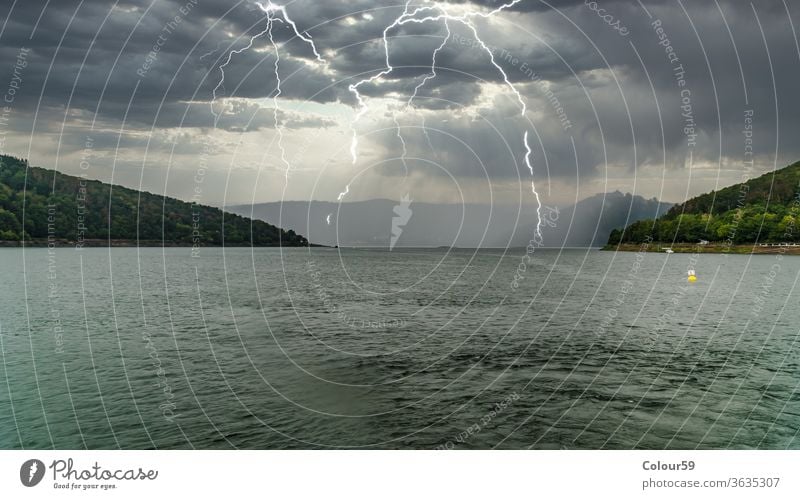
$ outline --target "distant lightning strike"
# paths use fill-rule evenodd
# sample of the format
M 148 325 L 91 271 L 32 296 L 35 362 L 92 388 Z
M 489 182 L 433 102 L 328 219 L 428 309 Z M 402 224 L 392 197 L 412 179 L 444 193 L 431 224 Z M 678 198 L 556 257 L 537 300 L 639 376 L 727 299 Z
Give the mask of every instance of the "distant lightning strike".
M 348 184 L 345 189 L 345 191 L 341 192 L 338 197 L 337 200 L 340 201 L 348 194 L 349 194 L 349 184 Z
M 417 96 L 420 90 L 430 79 L 434 79 L 437 75 L 436 67 L 438 55 L 444 48 L 451 38 L 452 34 L 450 30 L 448 19 L 444 19 L 444 24 L 447 34 L 440 45 L 433 51 L 432 58 L 431 71 L 415 88 L 406 105 L 406 110 L 410 107 L 413 101 Z M 428 144 L 433 152 L 434 148 L 426 127 L 425 115 L 424 112 L 421 116 L 422 122 L 422 130 Z
M 411 0 L 405 4 L 404 12 L 383 30 L 383 39 L 386 68 L 378 73 L 349 86 L 349 90 L 354 94 L 359 106 L 359 109 L 351 124 L 352 138 L 350 151 L 354 165 L 358 159 L 358 135 L 356 127 L 360 119 L 368 112 L 369 108 L 359 90 L 362 85 L 375 82 L 392 73 L 394 69 L 390 62 L 388 36 L 391 30 L 409 23 L 419 24 L 443 21 L 447 34 L 442 43 L 433 53 L 431 71 L 415 89 L 406 106 L 409 107 L 421 88 L 431 79 L 436 77 L 436 58 L 451 37 L 450 22 L 459 23 L 471 31 L 476 42 L 489 57 L 491 63 L 501 75 L 506 86 L 515 94 L 520 106 L 520 115 L 524 117 L 528 109 L 521 94 L 495 59 L 492 51 L 483 41 L 471 19 L 475 17 L 488 18 L 519 3 L 522 0 L 513 0 L 487 12 L 470 12 L 460 15 L 454 15 L 448 12 L 446 6 L 439 3 L 419 7 L 409 12 Z M 532 189 L 537 201 L 537 222 L 536 234 L 541 238 L 541 200 L 532 180 Z M 533 170 L 530 157 L 532 153 L 528 140 L 527 130 L 522 137 L 525 148 L 525 163 L 533 176 Z M 403 159 L 405 164 L 406 145 L 401 134 L 396 116 L 394 116 L 398 136 L 403 144 Z M 340 201 L 349 193 L 349 184 L 339 196 Z M 433 14 L 423 17 L 416 17 L 423 12 Z M 430 142 L 428 135 L 423 123 L 423 131 Z
M 447 34 L 440 45 L 433 51 L 432 58 L 431 72 L 425 76 L 425 77 L 415 88 L 413 93 L 409 99 L 406 108 L 410 107 L 413 101 L 416 97 L 420 89 L 431 79 L 435 78 L 437 75 L 436 66 L 438 54 L 442 51 L 451 38 L 452 34 L 449 27 L 448 19 L 444 19 L 444 24 Z
M 291 165 L 286 157 L 286 152 L 283 143 L 283 125 L 279 116 L 279 98 L 282 93 L 282 82 L 280 76 L 279 66 L 280 62 L 280 50 L 275 42 L 272 30 L 272 24 L 276 19 L 272 17 L 272 11 L 266 11 L 268 19 L 268 33 L 270 42 L 275 52 L 274 72 L 276 79 L 276 86 L 273 95 L 273 114 L 274 126 L 278 134 L 278 148 L 280 152 L 281 161 L 285 166 L 285 177 L 288 182 Z
M 540 239 L 542 238 L 541 227 L 542 223 L 541 214 L 541 209 L 542 205 L 540 197 L 535 187 L 535 183 L 532 179 L 531 183 L 532 191 L 536 199 L 537 205 L 537 217 L 536 234 Z M 528 140 L 528 131 L 526 130 L 524 134 L 523 142 L 526 150 L 525 157 L 525 163 L 529 170 L 532 177 L 533 177 L 534 173 L 530 158 L 532 153 Z
M 256 40 L 266 35 L 275 52 L 274 73 L 276 80 L 276 86 L 273 94 L 273 111 L 274 125 L 278 135 L 278 144 L 281 160 L 285 166 L 285 175 L 287 182 L 292 168 L 286 156 L 286 152 L 283 143 L 283 125 L 280 118 L 279 98 L 282 94 L 282 82 L 279 69 L 281 60 L 280 48 L 275 41 L 273 34 L 273 28 L 275 21 L 290 26 L 296 36 L 310 46 L 317 60 L 322 63 L 326 62 L 319 52 L 311 36 L 306 33 L 300 32 L 295 23 L 288 14 L 285 7 L 277 5 L 271 2 L 264 4 L 256 2 L 255 5 L 266 14 L 267 24 L 263 30 L 251 37 L 245 47 L 230 51 L 226 59 L 219 67 L 220 79 L 212 92 L 211 111 L 215 118 L 215 125 L 219 120 L 221 113 L 216 113 L 213 106 L 217 99 L 217 91 L 224 86 L 225 76 L 225 69 L 231 62 L 233 56 L 245 52 L 251 48 Z M 279 13 L 282 19 L 275 16 Z
M 391 64 L 389 51 L 388 34 L 391 29 L 397 27 L 402 19 L 409 14 L 408 10 L 412 0 L 407 0 L 403 14 L 399 17 L 390 25 L 385 28 L 382 35 L 384 46 L 385 61 L 386 69 L 371 77 L 360 81 L 354 84 L 349 85 L 349 91 L 355 95 L 359 105 L 359 110 L 353 120 L 351 126 L 353 137 L 350 150 L 354 165 L 357 161 L 358 157 L 357 151 L 358 145 L 358 135 L 355 126 L 364 114 L 368 112 L 368 107 L 358 89 L 363 84 L 373 82 L 391 73 L 394 69 Z
M 407 144 L 403 136 L 397 115 L 397 110 L 393 108 L 392 115 L 396 130 L 397 136 L 402 146 L 401 163 L 402 161 L 406 176 L 409 174 L 407 159 L 408 153 Z M 405 6 L 403 14 L 404 15 L 408 14 L 411 0 L 408 0 Z M 385 44 L 387 66 L 389 61 L 388 48 L 388 44 Z M 384 40 L 386 40 L 386 32 L 384 32 Z
M 408 153 L 407 144 L 403 136 L 402 136 L 400 124 L 398 120 L 396 110 L 394 110 L 392 114 L 393 120 L 395 124 L 396 134 L 402 146 L 401 161 L 404 167 L 406 175 L 408 175 L 408 171 L 407 158 Z

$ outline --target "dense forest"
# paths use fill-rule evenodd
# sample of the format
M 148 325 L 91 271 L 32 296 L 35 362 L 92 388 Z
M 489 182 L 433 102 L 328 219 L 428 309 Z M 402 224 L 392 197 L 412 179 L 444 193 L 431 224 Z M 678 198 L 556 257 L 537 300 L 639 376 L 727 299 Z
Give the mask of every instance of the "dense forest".
M 292 231 L 284 231 L 265 222 L 253 220 L 215 208 L 63 174 L 49 170 L 29 166 L 27 161 L 7 156 L 0 156 L 0 241 L 33 241 L 46 239 L 75 242 L 98 240 L 130 241 L 148 244 L 159 243 L 167 245 L 201 245 L 308 246 L 308 240 Z
M 608 244 L 615 245 L 622 243 L 641 243 L 649 238 L 661 242 L 696 243 L 702 240 L 737 244 L 799 242 L 800 230 L 797 226 L 800 214 L 800 201 L 796 198 L 800 184 L 800 161 L 782 169 L 739 184 L 698 196 L 683 203 L 674 206 L 660 218 L 638 221 L 621 230 L 612 231 Z

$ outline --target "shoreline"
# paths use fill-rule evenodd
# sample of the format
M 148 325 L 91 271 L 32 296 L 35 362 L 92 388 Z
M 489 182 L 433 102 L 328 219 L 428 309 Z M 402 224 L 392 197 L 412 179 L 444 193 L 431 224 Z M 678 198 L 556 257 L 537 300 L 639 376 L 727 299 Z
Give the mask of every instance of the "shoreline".
M 291 248 L 326 247 L 322 245 L 310 244 L 306 245 L 284 244 L 255 244 L 250 243 L 218 244 L 206 244 L 198 245 L 188 242 L 154 240 L 104 239 L 87 239 L 80 242 L 61 239 L 52 240 L 42 239 L 34 239 L 32 240 L 20 241 L 0 240 L 0 248 L 46 248 L 52 246 L 59 248 L 104 248 L 155 247 L 178 248 L 191 248 L 195 247 L 204 248 L 240 247 Z
M 617 251 L 634 252 L 665 253 L 665 249 L 670 248 L 675 253 L 698 253 L 721 254 L 735 254 L 752 255 L 757 254 L 774 255 L 778 254 L 785 255 L 800 255 L 800 245 L 794 246 L 781 245 L 767 246 L 762 246 L 758 244 L 742 244 L 710 243 L 706 245 L 701 245 L 694 243 L 669 243 L 652 242 L 645 248 L 643 243 L 627 243 L 616 245 L 605 245 L 600 251 Z

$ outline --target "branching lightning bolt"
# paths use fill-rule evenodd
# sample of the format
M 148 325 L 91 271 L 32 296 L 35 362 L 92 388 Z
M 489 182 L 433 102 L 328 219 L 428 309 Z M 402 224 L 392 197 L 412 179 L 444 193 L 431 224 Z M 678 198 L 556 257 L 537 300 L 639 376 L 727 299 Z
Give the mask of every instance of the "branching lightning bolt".
M 384 76 L 390 74 L 394 69 L 391 64 L 390 59 L 388 36 L 389 31 L 398 26 L 404 17 L 409 15 L 409 11 L 411 0 L 407 0 L 403 14 L 399 17 L 390 25 L 385 28 L 382 34 L 386 69 L 371 77 L 360 81 L 354 84 L 349 85 L 349 91 L 353 93 L 357 100 L 359 109 L 351 123 L 352 139 L 350 151 L 352 159 L 352 163 L 356 164 L 358 157 L 357 149 L 358 147 L 358 137 L 356 126 L 358 122 L 369 109 L 358 89 L 361 85 L 379 80 Z M 406 149 L 406 144 L 401 134 L 399 124 L 395 113 L 393 117 L 396 127 L 398 137 L 403 145 L 403 163 L 407 170 L 405 161 Z M 339 195 L 337 200 L 341 201 L 349 192 L 349 183 Z M 418 8 L 415 13 L 420 10 Z
M 407 0 L 403 14 L 399 17 L 390 25 L 385 28 L 382 35 L 384 46 L 384 52 L 386 69 L 371 77 L 360 81 L 354 84 L 349 85 L 349 91 L 353 93 L 358 101 L 359 109 L 351 124 L 353 136 L 350 150 L 354 165 L 357 161 L 358 157 L 357 153 L 358 143 L 358 136 L 355 127 L 362 116 L 368 112 L 368 107 L 365 102 L 358 89 L 362 85 L 366 83 L 371 83 L 382 78 L 382 77 L 391 73 L 394 69 L 391 64 L 389 51 L 388 34 L 390 30 L 400 25 L 400 23 L 405 17 L 409 15 L 409 9 L 411 0 Z
M 222 113 L 217 114 L 214 110 L 213 104 L 217 99 L 217 91 L 223 87 L 225 78 L 225 68 L 230 64 L 233 57 L 250 49 L 256 40 L 266 35 L 275 53 L 274 72 L 276 80 L 276 87 L 272 94 L 274 126 L 278 135 L 278 144 L 281 160 L 285 166 L 285 176 L 288 183 L 291 165 L 286 156 L 286 151 L 283 144 L 283 134 L 284 128 L 280 117 L 279 98 L 282 93 L 282 81 L 280 75 L 280 48 L 273 37 L 273 25 L 277 22 L 290 26 L 296 37 L 310 46 L 317 60 L 322 63 L 326 62 L 319 52 L 312 38 L 308 33 L 300 32 L 296 24 L 287 13 L 285 6 L 276 5 L 270 1 L 265 4 L 256 2 L 255 5 L 266 14 L 267 24 L 263 30 L 250 38 L 246 46 L 229 52 L 227 58 L 219 67 L 220 79 L 212 92 L 211 111 L 215 118 L 215 126 Z M 282 18 L 275 17 L 279 13 Z
M 280 152 L 281 161 L 285 166 L 285 178 L 288 183 L 289 174 L 291 169 L 291 165 L 286 157 L 286 152 L 283 143 L 283 124 L 280 119 L 279 114 L 279 98 L 282 93 L 282 83 L 279 70 L 280 60 L 280 50 L 275 42 L 272 30 L 272 25 L 273 21 L 278 19 L 272 18 L 272 11 L 266 11 L 268 18 L 268 36 L 275 52 L 274 72 L 276 79 L 276 86 L 273 95 L 273 114 L 274 126 L 278 134 L 278 148 Z
M 461 15 L 455 15 L 448 12 L 447 6 L 440 3 L 419 7 L 410 12 L 410 0 L 405 5 L 404 12 L 383 30 L 383 37 L 385 64 L 386 68 L 374 75 L 349 86 L 349 90 L 355 95 L 359 108 L 351 124 L 352 138 L 350 151 L 354 165 L 358 159 L 358 133 L 356 127 L 360 119 L 370 110 L 359 90 L 362 85 L 375 82 L 392 73 L 394 69 L 390 62 L 388 36 L 391 30 L 410 23 L 421 24 L 429 22 L 443 22 L 447 35 L 440 46 L 433 52 L 431 71 L 415 89 L 406 106 L 409 107 L 421 88 L 431 79 L 436 77 L 436 58 L 451 37 L 450 22 L 459 23 L 471 31 L 475 40 L 489 57 L 491 63 L 502 76 L 504 83 L 515 95 L 519 103 L 521 117 L 525 117 L 527 106 L 521 94 L 495 59 L 492 51 L 482 40 L 471 18 L 477 17 L 488 18 L 519 3 L 522 0 L 513 0 L 503 4 L 488 12 L 471 11 Z M 523 140 L 525 151 L 525 163 L 533 176 L 531 158 L 532 153 L 528 140 L 528 131 L 524 131 Z M 541 200 L 532 180 L 532 190 L 536 198 L 537 206 L 537 219 L 536 234 L 541 238 Z M 400 133 L 399 125 L 395 116 L 395 123 L 398 128 L 398 136 L 403 143 L 404 157 L 405 158 L 406 145 Z M 344 192 L 340 193 L 339 200 L 343 199 L 349 191 L 349 185 L 347 185 Z M 423 123 L 423 131 L 430 142 L 428 135 Z M 430 14 L 421 18 L 422 13 Z

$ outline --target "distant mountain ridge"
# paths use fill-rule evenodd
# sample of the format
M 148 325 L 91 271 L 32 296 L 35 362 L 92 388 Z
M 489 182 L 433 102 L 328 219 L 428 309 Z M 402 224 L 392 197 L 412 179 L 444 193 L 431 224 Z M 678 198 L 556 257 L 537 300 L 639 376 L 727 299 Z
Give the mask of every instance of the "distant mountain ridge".
M 292 231 L 285 231 L 262 221 L 253 221 L 238 215 L 225 213 L 220 209 L 68 175 L 53 171 L 29 166 L 27 161 L 9 156 L 0 155 L 0 242 L 11 242 L 45 240 L 67 241 L 80 244 L 90 240 L 94 246 L 105 241 L 126 241 L 130 243 L 201 246 L 206 245 L 309 246 L 308 240 Z
M 293 201 L 227 206 L 226 210 L 245 216 L 256 218 L 306 234 L 309 239 L 319 244 L 349 246 L 396 247 L 519 247 L 527 245 L 534 233 L 536 216 L 535 208 L 499 205 L 467 204 L 463 205 L 411 202 L 407 207 L 411 213 L 401 226 L 397 227 L 397 210 L 401 206 L 402 200 L 375 199 L 364 201 L 341 203 L 318 201 Z M 600 246 L 605 243 L 611 230 L 623 227 L 632 221 L 661 215 L 670 208 L 671 204 L 618 192 L 592 196 L 564 209 L 559 209 L 555 225 L 544 228 L 544 244 L 549 247 L 573 246 L 578 247 Z M 392 245 L 393 229 L 399 234 Z

